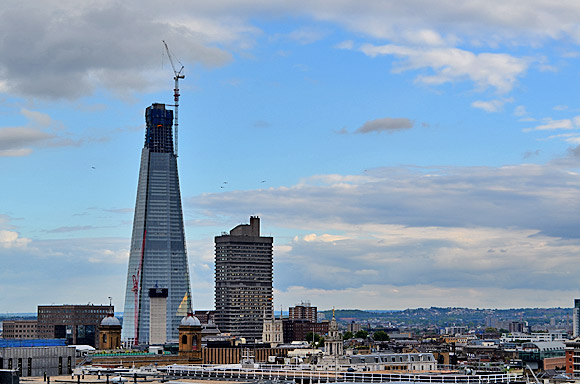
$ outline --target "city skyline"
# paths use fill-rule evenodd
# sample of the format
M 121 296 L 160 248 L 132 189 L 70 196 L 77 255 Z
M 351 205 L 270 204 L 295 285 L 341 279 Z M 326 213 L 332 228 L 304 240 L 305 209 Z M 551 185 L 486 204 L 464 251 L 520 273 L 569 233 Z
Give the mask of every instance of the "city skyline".
M 248 1 L 177 2 L 171 7 L 133 1 L 74 4 L 70 2 L 8 1 L 0 12 L 6 22 L 0 28 L 5 40 L 0 46 L 0 171 L 3 177 L 0 198 L 0 309 L 4 312 L 34 312 L 37 304 L 103 302 L 111 295 L 116 308 L 123 308 L 140 150 L 143 143 L 143 109 L 153 103 L 173 103 L 173 74 L 161 40 L 185 66 L 180 103 L 179 169 L 194 310 L 213 308 L 213 237 L 256 215 L 263 220 L 262 234 L 274 237 L 274 308 L 289 307 L 307 299 L 320 308 L 397 309 L 437 306 L 486 307 L 570 307 L 579 293 L 580 226 L 580 107 L 575 92 L 580 79 L 580 5 L 570 2 L 547 3 L 538 1 L 436 2 L 313 1 L 296 3 Z

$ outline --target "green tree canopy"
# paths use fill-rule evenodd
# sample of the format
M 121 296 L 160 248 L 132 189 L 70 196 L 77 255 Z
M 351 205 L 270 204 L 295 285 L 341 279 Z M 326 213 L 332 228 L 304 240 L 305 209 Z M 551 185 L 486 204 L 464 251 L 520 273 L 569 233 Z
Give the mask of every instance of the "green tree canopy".
M 378 332 L 374 332 L 373 336 L 374 340 L 379 341 L 387 341 L 390 339 L 388 334 L 384 331 L 376 331 Z
M 307 341 L 312 344 L 316 344 L 318 346 L 324 346 L 324 338 L 319 335 L 319 334 L 311 332 L 308 332 L 306 335 L 306 341 Z
M 354 336 L 352 332 L 348 331 L 343 334 L 343 340 L 345 340 L 352 339 Z
M 355 337 L 357 338 L 361 338 L 366 339 L 368 335 L 368 332 L 364 330 L 360 330 L 356 332 Z

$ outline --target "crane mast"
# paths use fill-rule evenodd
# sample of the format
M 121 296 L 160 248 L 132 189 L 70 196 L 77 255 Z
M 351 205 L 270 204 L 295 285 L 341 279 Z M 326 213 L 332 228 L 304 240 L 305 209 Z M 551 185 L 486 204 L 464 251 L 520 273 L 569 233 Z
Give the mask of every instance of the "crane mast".
M 184 66 L 177 60 L 181 68 L 177 70 L 174 63 L 173 58 L 169 50 L 167 43 L 162 39 L 168 57 L 174 73 L 174 105 L 175 110 L 174 123 L 174 153 L 177 158 L 178 154 L 178 119 L 179 99 L 180 95 L 179 90 L 179 79 L 184 79 L 185 75 L 183 74 Z

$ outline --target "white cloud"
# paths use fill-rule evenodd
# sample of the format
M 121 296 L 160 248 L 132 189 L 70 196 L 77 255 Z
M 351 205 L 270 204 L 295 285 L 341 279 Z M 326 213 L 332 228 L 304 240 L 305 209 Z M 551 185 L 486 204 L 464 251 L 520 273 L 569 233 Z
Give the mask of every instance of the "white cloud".
M 339 235 L 334 235 L 326 234 L 318 235 L 313 233 L 304 236 L 303 239 L 306 242 L 327 242 L 334 243 L 337 241 L 343 240 L 347 239 L 347 237 Z
M 547 118 L 543 119 L 543 124 L 538 125 L 530 130 L 542 131 L 545 130 L 555 130 L 560 129 L 569 130 L 574 129 L 578 127 L 580 122 L 578 116 L 572 119 L 568 119 L 554 120 L 551 118 Z M 529 129 L 523 131 L 529 131 Z
M 483 290 L 466 287 L 457 288 L 449 287 L 443 287 L 417 282 L 407 286 L 395 286 L 391 284 L 365 284 L 361 287 L 351 288 L 319 289 L 301 286 L 293 286 L 282 290 L 276 289 L 274 293 L 274 300 L 277 307 L 281 304 L 286 307 L 295 305 L 298 299 L 306 297 L 321 310 L 334 308 L 359 309 L 371 310 L 376 309 L 401 309 L 438 306 L 443 307 L 465 307 L 469 306 L 484 308 L 541 307 L 569 307 L 569 297 L 574 297 L 575 289 L 567 289 L 551 291 L 545 291 L 540 288 L 520 289 L 504 289 L 493 287 L 489 287 Z
M 304 45 L 313 43 L 323 39 L 328 33 L 318 28 L 305 26 L 295 30 L 289 33 L 288 36 L 289 39 L 297 42 Z
M 485 53 L 475 54 L 468 51 L 456 48 L 444 48 L 422 49 L 399 46 L 390 44 L 379 46 L 366 44 L 361 47 L 361 51 L 371 57 L 386 55 L 392 55 L 403 59 L 395 72 L 429 68 L 435 73 L 431 75 L 418 75 L 415 80 L 426 84 L 436 85 L 468 79 L 474 82 L 478 88 L 484 89 L 490 87 L 494 88 L 500 93 L 505 93 L 510 91 L 516 83 L 518 77 L 524 74 L 529 64 L 529 60 L 511 56 L 507 54 Z
M 520 105 L 514 109 L 514 116 L 522 117 L 523 116 L 527 115 L 527 111 L 525 107 L 526 106 Z
M 13 231 L 4 230 L 0 230 L 0 247 L 5 248 L 21 248 L 25 247 L 30 243 L 30 239 L 20 237 L 18 233 Z
M 475 108 L 481 109 L 489 113 L 499 112 L 499 111 L 503 110 L 503 107 L 506 102 L 511 102 L 514 100 L 512 99 L 505 99 L 501 100 L 497 99 L 496 100 L 482 101 L 476 101 L 472 102 L 471 106 Z
M 463 291 L 462 306 L 490 306 L 498 293 L 505 292 L 505 297 L 498 306 L 522 305 L 515 292 L 535 292 L 549 305 L 559 305 L 560 301 L 550 298 L 550 293 L 564 292 L 575 284 L 575 277 L 580 271 L 570 267 L 580 251 L 580 208 L 569 203 L 580 191 L 578 176 L 553 163 L 545 165 L 524 165 L 499 167 L 431 168 L 385 168 L 370 170 L 363 175 L 322 175 L 307 179 L 295 186 L 257 191 L 204 195 L 191 200 L 196 208 L 221 218 L 237 217 L 243 212 L 252 212 L 259 206 L 263 225 L 276 238 L 275 263 L 276 300 L 298 300 L 297 287 L 301 287 L 312 301 L 318 301 L 319 295 L 327 295 L 322 302 L 341 307 L 377 308 L 376 302 L 357 301 L 371 285 L 375 292 L 412 292 L 416 297 L 407 296 L 396 302 L 385 301 L 379 307 L 422 306 L 421 289 L 428 289 L 434 292 L 429 305 L 449 305 L 448 294 Z M 304 233 L 285 240 L 279 233 Z
M 20 112 L 28 121 L 26 125 L 15 127 L 0 127 L 0 157 L 9 157 L 26 156 L 32 154 L 35 148 L 62 146 L 71 146 L 78 145 L 79 141 L 72 140 L 63 135 L 65 129 L 61 123 L 53 120 L 50 116 L 44 113 L 23 108 Z
M 129 0 L 120 4 L 111 0 L 85 2 L 81 4 L 51 0 L 22 3 L 16 0 L 7 0 L 0 11 L 4 23 L 0 28 L 4 40 L 0 47 L 0 92 L 53 99 L 66 98 L 71 99 L 89 95 L 100 86 L 125 96 L 131 92 L 155 89 L 165 77 L 158 65 L 162 50 L 161 39 L 168 41 L 174 54 L 186 64 L 186 72 L 197 63 L 212 67 L 223 65 L 233 60 L 234 54 L 252 49 L 264 31 L 252 24 L 256 20 L 272 20 L 298 17 L 308 25 L 289 33 L 288 37 L 305 44 L 320 40 L 335 26 L 354 32 L 359 36 L 390 41 L 401 46 L 430 47 L 426 50 L 414 48 L 409 52 L 394 52 L 406 60 L 409 68 L 432 68 L 434 75 L 420 76 L 416 80 L 429 84 L 439 84 L 467 77 L 481 87 L 491 87 L 506 93 L 529 66 L 529 61 L 499 53 L 472 53 L 452 46 L 475 44 L 491 47 L 521 45 L 536 47 L 545 41 L 567 37 L 580 41 L 580 29 L 576 16 L 580 10 L 580 5 L 573 3 L 551 3 L 540 0 L 499 2 L 495 1 L 458 4 L 450 0 L 429 4 L 416 0 L 401 2 L 380 2 L 365 0 L 347 0 L 330 4 L 323 0 L 298 0 L 291 4 L 278 0 L 265 3 L 259 0 L 178 2 L 173 7 L 160 7 L 150 0 L 139 1 Z M 342 49 L 353 49 L 352 41 L 346 40 L 336 46 Z
M 407 118 L 390 118 L 381 118 L 365 122 L 362 126 L 358 128 L 355 132 L 356 133 L 364 134 L 374 132 L 378 133 L 383 132 L 387 132 L 391 133 L 397 131 L 409 129 L 414 126 L 414 122 Z
M 409 30 L 404 33 L 405 40 L 414 45 L 440 46 L 447 45 L 448 43 L 439 33 L 433 30 L 423 29 L 418 30 Z
M 354 42 L 351 40 L 345 40 L 335 45 L 336 50 L 337 49 L 348 50 L 352 50 L 354 47 Z

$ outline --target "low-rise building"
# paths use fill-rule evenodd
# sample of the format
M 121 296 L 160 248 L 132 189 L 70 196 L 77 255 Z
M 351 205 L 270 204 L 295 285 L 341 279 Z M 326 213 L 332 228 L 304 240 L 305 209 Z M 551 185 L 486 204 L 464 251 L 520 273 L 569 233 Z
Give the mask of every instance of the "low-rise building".
M 52 305 L 38 306 L 38 315 L 37 319 L 38 335 L 39 338 L 60 338 L 67 339 L 67 344 L 83 344 L 98 347 L 98 327 L 104 317 L 106 317 L 109 311 L 114 309 L 109 305 L 94 305 Z
M 48 347 L 18 347 L 0 348 L 0 369 L 17 370 L 22 377 L 34 376 L 42 376 L 46 373 L 48 376 L 70 374 L 75 366 L 76 348 L 72 346 L 50 346 Z
M 403 371 L 407 372 L 412 371 L 432 371 L 437 369 L 437 361 L 432 353 L 406 353 L 402 354 L 379 354 L 353 355 L 349 357 L 351 365 L 358 366 L 364 366 L 367 370 L 380 371 Z
M 2 338 L 9 339 L 34 339 L 38 338 L 37 331 L 37 320 L 4 320 L 3 323 L 3 327 Z
M 564 357 L 566 345 L 562 342 L 556 341 L 544 342 L 526 343 L 522 344 L 522 348 L 519 352 L 519 357 L 523 362 L 523 364 L 528 366 L 532 369 L 544 369 L 543 364 L 543 360 L 547 358 Z

